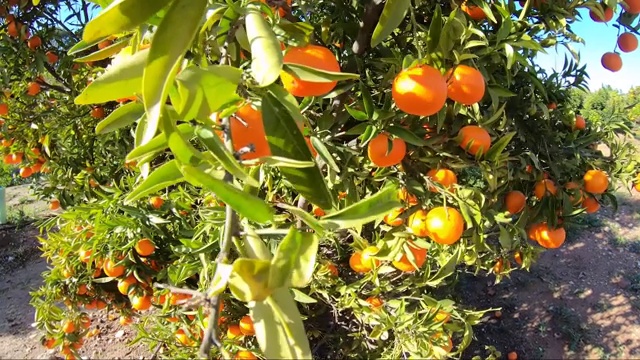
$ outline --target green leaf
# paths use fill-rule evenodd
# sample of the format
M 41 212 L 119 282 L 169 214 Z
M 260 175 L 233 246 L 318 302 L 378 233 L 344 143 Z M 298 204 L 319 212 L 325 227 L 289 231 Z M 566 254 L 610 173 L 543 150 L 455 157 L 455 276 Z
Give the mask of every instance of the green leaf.
M 156 134 L 162 111 L 174 78 L 180 66 L 181 59 L 189 48 L 198 31 L 200 23 L 206 12 L 208 0 L 191 0 L 187 1 L 174 1 L 156 31 L 154 35 L 143 76 L 143 99 L 147 115 L 147 125 L 142 140 L 143 144 L 152 139 Z
M 106 38 L 101 38 L 91 42 L 86 42 L 82 40 L 81 40 L 73 46 L 67 51 L 67 54 L 71 56 L 83 51 L 84 51 L 94 46 L 100 42 L 104 40 L 106 40 Z
M 135 102 L 130 102 L 130 103 L 120 106 L 108 116 L 97 124 L 96 129 L 96 134 L 105 134 L 133 124 L 144 115 L 144 107 L 142 104 Z
M 301 161 L 313 161 L 310 151 L 298 126 L 285 107 L 270 92 L 262 97 L 262 107 L 265 131 L 270 148 L 273 156 L 278 156 Z M 280 168 L 281 172 L 288 181 L 298 192 L 312 203 L 326 209 L 333 208 L 333 198 L 318 167 L 314 166 L 307 168 Z
M 307 168 L 316 166 L 315 162 L 311 161 L 302 161 L 290 159 L 282 157 L 274 156 L 265 156 L 256 159 L 243 161 L 243 164 L 251 166 L 252 165 L 257 165 L 261 163 L 276 167 L 299 168 Z
M 271 262 L 271 268 L 269 280 L 269 287 L 273 289 L 284 287 L 289 287 L 291 282 L 292 272 L 294 266 L 295 260 L 299 253 L 302 242 L 302 232 L 297 231 L 295 227 L 291 227 L 287 235 L 283 239 L 278 246 Z
M 317 152 L 320 157 L 331 169 L 337 173 L 340 173 L 341 171 L 340 167 L 338 166 L 333 157 L 325 145 L 319 138 L 312 136 L 310 140 L 313 147 Z
M 88 43 L 105 37 L 111 35 L 131 30 L 144 22 L 171 2 L 173 0 L 124 0 L 120 1 L 115 1 L 102 11 L 85 26 L 82 40 Z
M 498 223 L 499 229 L 499 241 L 503 249 L 510 250 L 512 249 L 512 237 L 511 235 L 505 227 L 499 224 Z
M 375 194 L 345 208 L 341 210 L 325 216 L 320 219 L 321 223 L 325 227 L 333 229 L 342 229 L 360 226 L 380 218 L 392 210 L 401 206 L 398 195 L 398 188 L 393 185 L 388 185 L 382 190 Z
M 308 120 L 302 115 L 300 110 L 300 106 L 296 98 L 287 91 L 281 86 L 276 84 L 274 84 L 270 86 L 269 85 L 268 90 L 274 97 L 278 99 L 283 106 L 288 110 L 290 114 L 297 123 L 308 124 Z
M 308 295 L 299 290 L 292 288 L 291 290 L 293 293 L 294 300 L 300 303 L 309 304 L 313 303 L 317 303 L 317 300 L 316 300 Z
M 246 33 L 251 46 L 251 74 L 260 87 L 265 87 L 275 82 L 278 78 L 283 65 L 283 56 L 278 39 L 271 28 L 267 23 L 261 11 L 255 8 L 249 8 L 245 16 Z
M 179 162 L 183 164 L 198 165 L 202 161 L 203 157 L 202 153 L 191 144 L 188 139 L 184 137 L 181 133 L 177 131 L 175 120 L 178 116 L 176 112 L 168 106 L 164 106 L 161 111 L 160 122 L 161 129 L 167 136 L 169 148 Z
M 299 310 L 288 289 L 280 288 L 273 292 L 267 301 L 249 303 L 250 314 L 253 321 L 257 340 L 264 357 L 268 359 L 312 359 L 312 354 Z
M 347 80 L 352 80 L 359 79 L 360 76 L 357 74 L 341 72 L 332 72 L 318 69 L 298 64 L 289 63 L 285 63 L 283 69 L 285 71 L 292 74 L 296 78 L 306 81 L 316 82 L 320 83 Z
M 212 114 L 218 111 L 228 104 L 239 102 L 242 98 L 236 93 L 238 85 L 241 81 L 242 70 L 226 65 L 221 65 L 217 66 L 211 66 L 205 69 L 194 66 L 190 66 L 183 70 L 176 78 L 179 99 L 172 97 L 172 101 L 181 117 L 186 120 L 195 119 L 207 119 Z
M 260 223 L 266 223 L 273 220 L 274 210 L 264 200 L 254 196 L 250 196 L 234 186 L 222 180 L 216 178 L 198 168 L 192 166 L 184 165 L 179 168 L 187 180 L 195 185 L 200 185 L 212 192 L 222 201 L 233 208 L 236 212 L 252 221 Z
M 220 163 L 224 168 L 227 171 L 235 177 L 251 186 L 256 187 L 260 186 L 259 182 L 247 174 L 239 163 L 238 163 L 230 152 L 226 150 L 224 145 L 219 137 L 215 134 L 213 130 L 207 127 L 199 126 L 195 129 L 195 133 L 211 153 Z
M 486 159 L 494 161 L 498 159 L 508 144 L 516 133 L 517 132 L 509 132 L 502 137 L 495 143 L 491 147 L 485 156 Z
M 149 52 L 150 50 L 146 49 L 135 53 L 133 55 L 121 58 L 116 64 L 108 67 L 105 72 L 88 85 L 79 96 L 74 99 L 76 104 L 84 105 L 89 104 L 102 103 L 132 96 L 135 94 L 140 94 L 142 90 L 142 75 Z
M 393 125 L 388 130 L 389 134 L 390 133 L 397 136 L 402 139 L 406 142 L 413 145 L 420 146 L 424 146 L 430 144 L 425 140 L 420 138 L 412 132 L 402 127 Z
M 291 275 L 291 284 L 293 287 L 302 288 L 307 286 L 311 280 L 316 263 L 316 259 L 319 243 L 319 238 L 316 234 L 308 232 L 298 232 L 298 237 L 300 237 L 300 246 L 294 260 L 294 264 L 293 271 Z
M 399 26 L 406 15 L 407 11 L 411 5 L 411 0 L 387 0 L 377 25 L 374 30 L 371 40 L 371 48 L 374 48 L 385 40 Z
M 278 35 L 283 37 L 284 39 L 288 40 L 287 43 L 291 43 L 296 46 L 301 46 L 305 45 L 309 43 L 314 29 L 312 24 L 305 22 L 296 22 L 294 23 L 286 22 L 286 20 L 281 19 L 279 24 L 274 28 L 274 32 Z
M 455 251 L 440 268 L 437 273 L 426 282 L 426 285 L 434 287 L 438 285 L 447 277 L 454 273 L 456 266 L 460 260 L 461 255 L 462 251 L 461 252 L 462 246 L 455 247 Z
M 369 117 L 364 111 L 358 110 L 352 107 L 347 104 L 343 104 L 348 113 L 355 119 L 361 121 L 369 120 Z
M 246 252 L 249 257 L 252 258 L 270 261 L 272 257 L 271 253 L 264 242 L 254 230 L 249 225 L 247 219 L 243 219 L 242 223 L 245 234 L 244 239 L 243 245 Z
M 309 213 L 298 207 L 283 203 L 278 205 L 278 207 L 286 210 L 301 220 L 314 231 L 321 235 L 325 232 L 319 221 Z
M 147 143 L 143 145 L 139 146 L 135 148 L 127 155 L 126 160 L 128 161 L 133 160 L 138 161 L 143 158 L 155 154 L 168 148 L 168 143 L 166 134 L 161 133 Z M 194 127 L 190 124 L 179 124 L 176 129 L 183 136 L 187 138 L 191 138 L 194 134 Z
M 273 292 L 268 283 L 271 267 L 271 262 L 264 260 L 241 258 L 237 258 L 233 264 L 233 270 L 229 279 L 229 287 L 232 295 L 240 301 L 249 303 L 254 302 L 262 302 Z
M 157 192 L 170 186 L 185 181 L 185 179 L 179 168 L 176 160 L 170 160 L 156 169 L 145 179 L 131 191 L 125 199 L 125 204 L 129 204 L 141 198 Z
M 427 37 L 427 53 L 433 53 L 438 47 L 440 40 L 440 36 L 442 29 L 443 25 L 442 20 L 442 12 L 439 4 L 437 4 L 434 13 L 432 17 L 430 26 L 429 27 L 429 31 Z
M 89 62 L 102 60 L 116 54 L 125 47 L 127 46 L 129 39 L 123 39 L 123 40 L 116 42 L 105 48 L 99 50 L 93 53 L 86 56 L 75 59 L 74 58 L 74 62 Z

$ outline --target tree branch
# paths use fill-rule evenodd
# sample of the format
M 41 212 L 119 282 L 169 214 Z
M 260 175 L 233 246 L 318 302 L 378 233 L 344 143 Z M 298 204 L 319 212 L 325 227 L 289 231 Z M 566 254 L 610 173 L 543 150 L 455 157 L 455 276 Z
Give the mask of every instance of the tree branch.
M 370 47 L 372 34 L 378 22 L 384 7 L 384 0 L 371 0 L 365 7 L 362 19 L 359 24 L 360 28 L 355 42 L 352 47 L 352 51 L 357 55 L 362 55 Z

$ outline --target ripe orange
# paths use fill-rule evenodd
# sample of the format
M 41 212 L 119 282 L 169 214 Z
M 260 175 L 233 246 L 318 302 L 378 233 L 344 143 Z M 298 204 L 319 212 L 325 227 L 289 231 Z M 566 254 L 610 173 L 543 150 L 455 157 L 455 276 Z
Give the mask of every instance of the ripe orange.
M 177 305 L 181 304 L 184 300 L 191 298 L 191 295 L 187 294 L 179 293 L 171 293 L 169 297 L 169 301 L 171 305 Z
M 86 294 L 88 290 L 86 284 L 80 284 L 77 289 L 76 294 L 80 295 L 84 295 Z
M 379 248 L 375 246 L 367 246 L 361 253 L 361 265 L 370 270 L 371 269 L 380 265 L 380 261 L 376 259 L 375 258 L 375 254 L 377 254 L 379 250 Z
M 63 324 L 62 327 L 62 331 L 67 334 L 73 333 L 76 329 L 76 326 L 74 322 L 70 320 L 66 320 Z
M 228 326 L 227 333 L 227 338 L 232 339 L 239 337 L 243 335 L 241 330 L 238 324 L 232 324 Z
M 369 305 L 372 309 L 376 310 L 383 306 L 384 302 L 379 298 L 374 296 L 371 296 L 365 300 Z
M 600 170 L 590 170 L 585 173 L 583 178 L 585 191 L 594 194 L 602 194 L 607 190 L 609 182 L 608 177 L 606 173 Z
M 35 50 L 36 49 L 42 45 L 42 41 L 40 37 L 36 35 L 30 38 L 29 37 L 28 43 L 27 41 L 28 46 L 31 50 Z
M 131 305 L 133 309 L 140 311 L 148 310 L 151 306 L 151 296 L 147 295 L 140 296 L 136 295 L 130 297 Z
M 119 321 L 119 322 L 121 326 L 125 326 L 129 325 L 133 323 L 133 321 L 132 317 L 122 315 L 124 316 L 120 316 Z
M 602 6 L 604 10 L 604 18 L 601 17 L 592 10 L 589 11 L 589 14 L 592 20 L 596 22 L 605 22 L 605 23 L 609 21 L 613 18 L 614 13 L 612 9 L 604 4 L 602 4 Z
M 522 253 L 518 251 L 514 254 L 514 259 L 515 261 L 518 265 L 522 265 Z
M 384 216 L 383 221 L 388 225 L 396 227 L 402 225 L 404 221 L 400 216 L 405 210 L 405 209 L 401 207 L 402 208 L 397 208 L 393 210 Z
M 390 137 L 385 133 L 380 133 L 368 143 L 368 157 L 377 167 L 387 167 L 396 165 L 400 163 L 406 154 L 406 143 L 400 138 L 394 138 L 391 142 L 392 148 L 389 150 L 389 145 Z
M 41 90 L 41 88 L 39 84 L 35 82 L 28 83 L 27 94 L 31 96 L 35 96 L 39 94 Z
M 392 97 L 397 107 L 404 112 L 409 114 L 421 116 L 429 116 L 435 114 L 441 110 L 445 104 L 447 97 L 447 83 L 439 70 L 427 65 L 422 65 L 402 70 L 395 78 L 392 85 Z
M 482 20 L 486 18 L 486 15 L 482 9 L 477 6 L 473 4 L 469 4 L 466 0 L 461 6 L 462 11 L 466 13 L 470 17 L 474 20 L 478 21 Z
M 280 17 L 284 17 L 290 10 L 291 8 L 292 0 L 286 0 L 287 7 L 286 8 L 282 6 L 276 7 L 272 7 L 272 10 L 275 11 L 277 10 Z M 260 0 L 264 3 L 268 4 L 268 1 L 266 0 Z
M 154 209 L 160 209 L 164 203 L 164 201 L 161 197 L 157 196 L 153 197 L 152 197 L 149 201 L 151 205 Z
M 271 152 L 267 141 L 263 123 L 262 113 L 254 108 L 250 104 L 246 104 L 237 110 L 235 116 L 230 117 L 230 127 L 233 146 L 236 152 L 251 146 L 253 151 L 242 153 L 241 160 L 250 160 L 271 155 Z
M 335 277 L 339 276 L 339 273 L 337 267 L 332 263 L 327 263 L 325 266 L 327 270 L 331 273 L 331 275 Z
M 179 343 L 185 346 L 189 346 L 190 347 L 195 345 L 195 341 L 188 336 L 183 329 L 179 329 L 175 332 L 175 336 Z
M 332 72 L 341 72 L 340 66 L 334 54 L 328 48 L 321 46 L 309 44 L 301 47 L 293 47 L 287 50 L 283 59 L 285 64 L 289 63 L 301 65 L 321 70 Z M 284 88 L 291 94 L 298 97 L 321 96 L 325 95 L 332 91 L 337 84 L 337 81 L 323 82 L 315 82 L 298 79 L 295 75 L 287 73 L 286 71 L 281 71 L 280 75 Z
M 458 241 L 461 237 L 464 230 L 464 219 L 457 209 L 449 207 L 437 207 L 432 209 L 427 213 L 426 220 L 426 227 L 430 238 L 437 243 L 445 245 L 450 245 Z
M 448 92 L 447 94 L 450 99 L 465 105 L 472 105 L 480 101 L 484 97 L 485 91 L 485 80 L 482 74 L 475 68 L 465 65 L 460 64 L 451 69 L 450 68 L 444 76 L 448 83 Z M 480 11 L 484 16 L 484 13 L 481 9 Z
M 612 52 L 607 52 L 602 56 L 601 61 L 602 66 L 607 69 L 613 72 L 615 72 L 619 71 L 622 67 L 622 60 L 619 54 Z
M 246 350 L 241 350 L 237 352 L 234 358 L 234 359 L 241 360 L 254 360 L 258 358 L 251 352 Z
M 501 258 L 497 260 L 492 269 L 493 271 L 493 273 L 498 274 L 502 273 L 503 269 L 503 258 L 502 260 Z
M 33 173 L 33 169 L 30 167 L 23 167 L 22 169 L 21 167 L 19 174 L 22 178 L 26 178 L 30 177 Z
M 240 319 L 239 324 L 240 330 L 244 335 L 249 336 L 255 335 L 255 331 L 253 322 L 250 316 L 246 315 Z
M 431 178 L 434 182 L 438 183 L 447 190 L 452 191 L 453 189 L 453 185 L 457 183 L 457 177 L 455 173 L 449 169 L 441 168 L 439 169 L 432 169 L 427 172 L 427 177 Z M 433 192 L 437 192 L 439 190 L 434 186 L 429 186 L 429 191 Z
M 52 199 L 49 206 L 50 210 L 54 211 L 60 208 L 60 204 L 59 200 L 55 199 Z
M 8 21 L 7 30 L 8 35 L 11 37 L 18 37 L 20 33 L 20 29 L 22 28 L 22 24 L 19 23 L 14 21 Z
M 144 239 L 141 239 L 136 243 L 135 248 L 136 252 L 141 256 L 148 256 L 152 255 L 155 251 L 155 246 L 151 240 L 147 238 L 142 238 Z
M 507 358 L 509 360 L 517 360 L 518 358 L 518 356 L 516 352 L 514 351 L 508 353 Z
M 407 244 L 409 250 L 413 256 L 413 260 L 418 269 L 422 267 L 422 266 L 426 260 L 427 254 L 427 250 L 419 247 L 409 240 L 408 239 Z M 411 263 L 407 254 L 403 251 L 401 258 L 397 260 L 392 261 L 392 265 L 399 270 L 405 272 L 412 272 L 416 270 L 416 267 Z
M 629 32 L 625 32 L 618 37 L 617 43 L 620 50 L 627 53 L 636 50 L 638 46 L 638 40 L 634 34 Z
M 124 295 L 127 295 L 131 286 L 137 284 L 137 280 L 134 275 L 130 275 L 125 278 L 119 280 L 117 286 L 120 293 Z
M 59 59 L 58 55 L 57 55 L 53 52 L 52 51 L 48 51 L 46 54 L 47 59 L 48 63 L 52 64 L 56 63 Z
M 490 148 L 491 144 L 491 138 L 488 132 L 484 129 L 478 126 L 469 125 L 461 128 L 458 135 L 460 140 L 460 146 L 471 154 L 475 155 L 479 152 L 484 155 Z
M 586 197 L 582 202 L 582 207 L 586 209 L 586 212 L 590 214 L 593 213 L 597 212 L 599 210 L 600 206 L 599 202 L 593 197 Z
M 561 227 L 554 229 L 549 228 L 548 224 L 546 222 L 532 225 L 529 231 L 529 237 L 538 242 L 541 246 L 545 248 L 552 249 L 559 248 L 564 242 L 566 238 L 566 234 L 565 229 Z
M 47 348 L 48 349 L 53 349 L 55 346 L 55 339 L 51 338 L 46 338 L 48 339 L 44 339 L 43 343 L 42 341 L 43 346 Z
M 586 123 L 585 119 L 581 115 L 577 115 L 574 122 L 573 129 L 576 130 L 584 130 L 586 127 Z
M 371 270 L 371 269 L 367 267 L 362 264 L 362 253 L 358 251 L 352 254 L 349 260 L 349 264 L 351 268 L 351 269 L 357 273 L 365 273 Z
M 425 237 L 429 236 L 429 232 L 427 224 L 427 211 L 423 209 L 419 209 L 411 215 L 408 219 L 407 225 L 411 230 L 414 235 L 420 237 Z
M 110 260 L 112 259 L 107 259 L 103 265 L 103 269 L 106 275 L 110 277 L 118 277 L 123 275 L 125 271 L 125 267 L 122 265 L 116 265 L 116 261 Z
M 4 116 L 8 115 L 9 111 L 8 104 L 4 103 L 1 103 L 0 106 L 0 116 Z
M 550 193 L 550 194 L 555 196 L 557 192 L 557 189 L 555 183 L 551 180 L 547 179 L 543 179 L 536 183 L 536 184 L 534 188 L 534 194 L 538 200 L 542 200 L 543 197 Z
M 636 14 L 640 13 L 640 0 L 625 0 L 625 2 L 621 4 L 625 10 L 627 12 L 631 14 Z
M 93 118 L 97 119 L 101 119 L 105 117 L 105 113 L 104 108 L 100 107 L 95 107 L 91 110 L 90 114 Z
M 552 102 L 547 105 L 547 106 L 549 110 L 553 110 L 557 109 L 557 104 L 554 102 Z
M 418 200 L 416 196 L 408 192 L 409 191 L 405 188 L 401 188 L 403 189 L 400 189 L 398 195 L 399 199 L 410 206 L 416 205 L 418 204 Z
M 98 47 L 99 49 L 103 49 L 108 47 L 112 45 L 112 41 L 107 39 L 108 40 L 101 41 L 103 42 L 98 43 Z
M 15 140 L 15 139 L 11 138 L 13 139 L 3 139 L 1 142 L 2 146 L 4 147 L 8 147 L 12 146 Z
M 313 205 L 312 210 L 312 212 L 315 216 L 320 217 L 324 216 L 326 214 L 324 210 L 321 208 L 317 206 Z
M 524 208 L 526 204 L 526 196 L 522 192 L 518 191 L 510 191 L 505 197 L 505 206 L 510 214 L 514 215 L 520 213 Z

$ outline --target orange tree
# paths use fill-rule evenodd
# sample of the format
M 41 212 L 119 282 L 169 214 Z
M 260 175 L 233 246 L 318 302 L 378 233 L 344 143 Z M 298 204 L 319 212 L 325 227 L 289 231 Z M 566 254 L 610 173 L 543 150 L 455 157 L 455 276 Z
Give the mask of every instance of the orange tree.
M 567 100 L 572 89 L 585 89 L 586 72 L 569 59 L 560 73 L 549 74 L 535 64 L 535 56 L 545 48 L 580 41 L 569 25 L 580 18 L 576 10 L 587 7 L 598 17 L 617 9 L 620 24 L 633 29 L 636 2 L 626 1 L 624 10 L 614 1 L 424 1 L 397 0 L 357 2 L 121 0 L 96 2 L 104 7 L 82 30 L 82 38 L 67 51 L 76 61 L 96 61 L 95 79 L 66 105 L 103 107 L 122 101 L 97 127 L 97 131 L 132 132 L 132 144 L 118 143 L 104 159 L 126 152 L 122 159 L 104 164 L 137 164 L 135 172 L 110 173 L 114 186 L 97 188 L 92 195 L 44 225 L 49 231 L 42 250 L 53 268 L 45 273 L 46 284 L 33 294 L 37 326 L 45 331 L 44 344 L 73 358 L 90 330 L 86 311 L 106 307 L 119 311 L 123 326 L 136 321 L 139 338 L 167 356 L 298 358 L 359 356 L 376 357 L 442 357 L 459 355 L 472 340 L 472 327 L 484 314 L 456 305 L 444 286 L 464 270 L 493 272 L 499 278 L 518 268 L 528 268 L 542 249 L 562 246 L 566 236 L 565 225 L 584 213 L 615 202 L 615 184 L 627 185 L 636 173 L 632 147 L 623 141 L 628 131 L 624 117 L 593 126 Z M 594 147 L 600 142 L 610 147 L 611 155 L 606 157 Z

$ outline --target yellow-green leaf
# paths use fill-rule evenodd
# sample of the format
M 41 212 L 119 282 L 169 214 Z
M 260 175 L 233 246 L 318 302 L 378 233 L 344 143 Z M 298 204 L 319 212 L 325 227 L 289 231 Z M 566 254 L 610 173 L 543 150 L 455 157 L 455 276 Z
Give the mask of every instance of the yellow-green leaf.
M 244 258 L 237 258 L 233 264 L 233 270 L 229 279 L 229 287 L 233 296 L 239 300 L 245 302 L 260 302 L 266 299 L 272 292 L 268 284 L 271 265 L 270 261 Z
M 251 74 L 260 87 L 268 86 L 273 83 L 278 79 L 283 63 L 283 57 L 279 42 L 273 31 L 264 18 L 263 14 L 257 9 L 253 8 L 249 8 L 245 17 L 246 32 L 251 48 L 252 61 L 251 62 Z

